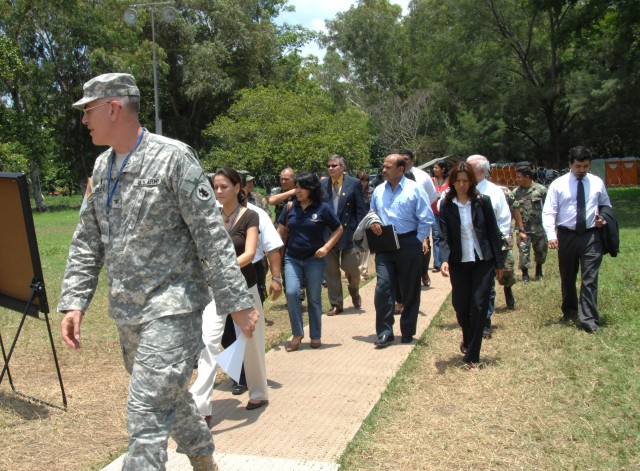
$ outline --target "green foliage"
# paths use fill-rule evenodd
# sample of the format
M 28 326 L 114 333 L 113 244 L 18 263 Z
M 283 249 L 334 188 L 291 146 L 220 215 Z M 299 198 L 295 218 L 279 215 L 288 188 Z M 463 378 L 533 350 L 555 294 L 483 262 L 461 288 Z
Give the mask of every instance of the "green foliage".
M 232 105 L 227 116 L 217 118 L 205 131 L 205 135 L 216 140 L 213 149 L 206 157 L 205 164 L 208 169 L 227 165 L 236 168 L 244 168 L 257 175 L 275 175 L 285 165 L 292 166 L 295 170 L 322 171 L 327 157 L 335 153 L 343 155 L 347 160 L 350 169 L 367 168 L 371 141 L 366 114 L 354 107 L 336 108 L 327 93 L 316 87 L 311 86 L 295 90 L 273 87 L 259 87 L 242 91 L 237 102 Z
M 353 70 L 358 81 L 365 89 L 374 92 L 393 90 L 402 85 L 402 78 L 404 71 L 402 58 L 406 49 L 404 32 L 400 20 L 402 12 L 400 5 L 391 4 L 388 0 L 359 0 L 357 6 L 352 6 L 348 11 L 336 14 L 336 18 L 327 22 L 328 34 L 324 41 L 330 48 L 339 51 Z
M 640 155 L 640 93 L 640 2 L 623 0 L 413 0 L 405 18 L 400 7 L 385 0 L 362 0 L 328 21 L 326 36 L 297 25 L 274 25 L 279 12 L 293 9 L 283 0 L 188 0 L 177 3 L 178 20 L 167 25 L 156 9 L 156 38 L 160 113 L 164 134 L 185 141 L 213 161 L 232 162 L 231 148 L 256 161 L 247 168 L 271 169 L 269 158 L 314 165 L 339 148 L 357 161 L 372 147 L 372 161 L 394 147 L 413 147 L 420 161 L 447 154 L 484 153 L 493 161 L 529 160 L 553 167 L 564 165 L 567 149 L 577 143 L 592 147 L 598 157 Z M 83 187 L 98 152 L 71 104 L 81 96 L 83 82 L 98 74 L 117 70 L 135 75 L 142 97 L 141 123 L 153 131 L 155 123 L 151 9 L 139 5 L 136 25 L 127 26 L 121 16 L 130 3 L 117 0 L 18 0 L 0 3 L 0 133 L 3 167 L 25 166 L 15 156 L 26 156 L 34 182 L 34 198 L 39 199 L 38 180 L 48 187 L 73 192 Z M 294 134 L 278 128 L 283 113 L 273 111 L 263 125 L 253 133 L 262 137 L 257 144 L 251 132 L 228 133 L 223 115 L 237 121 L 228 108 L 257 87 L 256 98 L 266 90 L 300 90 L 300 108 L 286 95 L 288 106 L 305 120 L 291 124 Z M 299 55 L 303 45 L 318 38 L 328 48 L 323 62 Z M 261 98 L 266 106 L 280 107 L 280 102 Z M 216 132 L 203 130 L 216 122 Z M 306 110 L 307 101 L 321 103 Z
M 24 153 L 24 151 L 18 143 L 6 143 L 0 142 L 0 172 L 6 172 L 23 173 L 28 174 L 29 168 L 28 160 Z
M 79 0 L 19 0 L 0 3 L 0 116 L 11 114 L 11 127 L 5 126 L 0 135 L 5 142 L 18 142 L 34 169 L 43 168 L 46 173 L 42 179 L 47 185 L 72 189 L 82 186 L 91 170 L 98 152 L 81 123 L 80 115 L 69 106 L 81 96 L 83 83 L 95 75 L 116 71 L 132 73 L 136 78 L 142 97 L 141 123 L 155 130 L 154 110 L 153 49 L 150 7 L 137 6 L 138 20 L 132 27 L 124 23 L 122 14 L 132 3 L 113 0 L 90 2 Z M 168 25 L 161 20 L 158 6 L 155 17 L 160 111 L 164 134 L 180 139 L 199 149 L 203 147 L 202 129 L 216 117 L 226 111 L 235 93 L 240 89 L 266 83 L 280 76 L 283 57 L 312 36 L 302 28 L 292 27 L 280 38 L 272 19 L 287 8 L 285 0 L 191 0 L 178 3 L 179 15 L 178 20 Z M 292 61 L 294 70 L 300 64 Z
M 502 155 L 503 151 L 502 138 L 505 133 L 505 124 L 498 117 L 496 120 L 486 119 L 480 119 L 476 113 L 472 110 L 460 109 L 457 116 L 457 121 L 458 125 L 456 131 L 450 134 L 448 141 L 450 153 L 465 156 L 474 153 L 479 153 L 485 155 Z

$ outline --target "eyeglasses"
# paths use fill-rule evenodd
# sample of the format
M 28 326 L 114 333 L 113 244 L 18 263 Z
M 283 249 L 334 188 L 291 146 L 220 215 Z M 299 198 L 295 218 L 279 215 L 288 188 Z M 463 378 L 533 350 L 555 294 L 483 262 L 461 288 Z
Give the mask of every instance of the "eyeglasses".
M 85 108 L 82 110 L 85 116 L 89 111 L 90 111 L 94 109 L 111 103 L 110 101 L 107 101 L 89 108 Z
M 335 168 L 340 166 L 340 164 L 328 164 L 327 167 L 330 168 Z

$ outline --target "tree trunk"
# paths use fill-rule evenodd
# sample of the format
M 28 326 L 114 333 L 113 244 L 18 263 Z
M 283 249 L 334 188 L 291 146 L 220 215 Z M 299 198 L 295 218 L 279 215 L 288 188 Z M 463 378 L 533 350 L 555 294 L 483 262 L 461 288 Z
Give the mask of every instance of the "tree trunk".
M 46 207 L 44 201 L 41 189 L 40 172 L 38 164 L 35 161 L 31 160 L 30 163 L 32 191 L 37 213 L 46 211 Z

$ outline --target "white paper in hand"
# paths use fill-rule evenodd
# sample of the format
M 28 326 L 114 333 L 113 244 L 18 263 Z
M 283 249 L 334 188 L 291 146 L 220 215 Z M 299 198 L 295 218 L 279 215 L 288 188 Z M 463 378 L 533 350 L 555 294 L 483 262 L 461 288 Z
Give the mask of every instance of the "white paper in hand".
M 219 367 L 230 377 L 235 381 L 239 383 L 246 345 L 246 338 L 241 332 L 236 341 L 215 357 L 215 360 Z

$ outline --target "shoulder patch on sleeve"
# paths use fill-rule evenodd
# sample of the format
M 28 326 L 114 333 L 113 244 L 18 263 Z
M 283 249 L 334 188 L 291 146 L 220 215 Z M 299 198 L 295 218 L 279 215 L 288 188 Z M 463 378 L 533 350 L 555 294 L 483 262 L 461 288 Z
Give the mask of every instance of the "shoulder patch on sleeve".
M 212 196 L 211 187 L 204 183 L 202 183 L 197 187 L 196 192 L 196 197 L 202 201 L 206 201 L 210 200 Z

